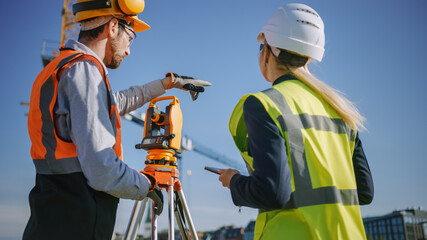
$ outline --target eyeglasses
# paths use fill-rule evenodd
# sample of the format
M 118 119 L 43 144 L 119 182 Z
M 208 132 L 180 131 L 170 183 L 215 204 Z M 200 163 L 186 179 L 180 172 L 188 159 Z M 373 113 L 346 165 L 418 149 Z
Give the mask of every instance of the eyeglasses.
M 274 53 L 273 52 L 273 51 L 269 45 L 267 44 L 262 43 L 261 42 L 259 51 L 261 52 L 263 49 L 265 44 L 266 46 L 273 55 L 273 56 L 278 56 L 278 52 L 277 55 Z
M 122 23 L 119 19 L 118 24 L 121 26 L 125 28 L 125 32 L 128 34 L 129 38 L 129 48 L 131 45 L 133 40 L 136 39 L 136 33 L 127 25 L 123 23 Z M 126 30 L 126 29 L 130 31 L 130 33 L 127 31 Z

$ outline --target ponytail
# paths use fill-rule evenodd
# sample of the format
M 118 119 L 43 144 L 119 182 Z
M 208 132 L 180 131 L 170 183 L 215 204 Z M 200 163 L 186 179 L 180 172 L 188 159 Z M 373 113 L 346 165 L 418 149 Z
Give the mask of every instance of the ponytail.
M 346 123 L 351 129 L 356 130 L 358 127 L 363 130 L 366 130 L 364 123 L 366 119 L 361 115 L 355 105 L 350 101 L 344 97 L 342 93 L 335 89 L 318 79 L 309 72 L 308 67 L 309 59 L 306 57 L 290 53 L 282 49 L 278 59 L 279 67 L 287 71 L 309 87 L 320 96 L 320 97 L 334 108 Z M 293 57 L 289 57 L 283 58 L 282 55 L 283 52 L 293 55 Z M 305 64 L 302 66 L 304 59 L 306 59 Z

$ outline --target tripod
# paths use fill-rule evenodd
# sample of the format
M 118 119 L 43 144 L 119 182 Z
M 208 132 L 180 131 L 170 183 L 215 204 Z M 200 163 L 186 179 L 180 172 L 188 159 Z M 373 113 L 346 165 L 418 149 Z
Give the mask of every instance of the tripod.
M 180 147 L 181 139 L 182 115 L 178 99 L 174 97 L 161 97 L 151 101 L 146 113 L 150 118 L 145 120 L 144 129 L 144 137 L 141 143 L 136 145 L 136 148 L 148 150 L 146 165 L 144 172 L 154 177 L 160 190 L 166 189 L 168 196 L 168 213 L 169 227 L 168 232 L 169 240 L 175 240 L 174 221 L 174 215 L 178 225 L 182 239 L 190 239 L 199 240 L 191 218 L 179 177 L 179 172 L 177 168 L 177 160 L 174 155 Z M 147 204 L 152 203 L 151 234 L 153 240 L 158 240 L 157 229 L 157 216 L 155 213 L 155 203 L 146 197 L 143 201 L 136 201 L 123 239 L 126 240 L 134 240 L 136 236 Z M 158 101 L 168 99 L 174 100 L 166 108 L 166 113 L 161 112 L 155 104 Z M 164 129 L 164 134 L 160 134 L 162 129 Z M 190 237 L 187 233 L 191 233 L 192 238 L 188 238 Z

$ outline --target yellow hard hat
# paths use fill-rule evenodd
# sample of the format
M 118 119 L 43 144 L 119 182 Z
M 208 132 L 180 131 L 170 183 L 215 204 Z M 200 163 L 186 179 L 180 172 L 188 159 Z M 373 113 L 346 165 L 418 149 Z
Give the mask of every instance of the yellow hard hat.
M 144 9 L 145 5 L 145 0 L 78 0 L 72 7 L 73 9 L 73 13 L 76 17 L 75 21 L 79 22 L 83 20 L 101 16 L 112 15 L 125 19 L 129 21 L 133 22 L 133 27 L 135 32 L 139 32 L 147 30 L 151 27 L 150 26 L 138 18 L 137 14 L 141 13 Z

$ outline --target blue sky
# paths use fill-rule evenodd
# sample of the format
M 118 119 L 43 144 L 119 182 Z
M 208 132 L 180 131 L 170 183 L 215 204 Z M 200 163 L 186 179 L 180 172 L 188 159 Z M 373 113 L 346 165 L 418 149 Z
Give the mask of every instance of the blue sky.
M 427 3 L 421 0 L 393 1 L 380 0 L 340 1 L 334 0 L 316 1 L 303 1 L 314 8 L 325 22 L 326 42 L 323 62 L 312 64 L 311 70 L 317 77 L 346 94 L 349 99 L 355 102 L 366 119 L 368 130 L 360 134 L 371 168 L 375 185 L 375 198 L 371 205 L 361 207 L 362 216 L 374 216 L 409 207 L 427 207 L 427 191 L 425 185 L 427 181 L 427 151 L 425 145 L 427 106 L 427 86 L 425 74 L 427 31 L 424 25 L 427 21 L 426 9 Z M 208 1 L 186 0 L 177 1 L 157 0 L 147 0 L 146 8 L 140 17 L 153 27 L 149 31 L 139 33 L 131 48 L 131 55 L 126 58 L 119 69 L 110 71 L 109 76 L 113 90 L 119 90 L 163 77 L 166 72 L 171 71 L 209 81 L 214 84 L 193 103 L 188 93 L 177 90 L 169 90 L 166 95 L 175 95 L 180 99 L 184 120 L 183 131 L 195 140 L 239 162 L 240 157 L 228 132 L 228 120 L 235 105 L 244 94 L 260 91 L 270 86 L 263 78 L 258 68 L 257 57 L 259 46 L 256 39 L 258 32 L 277 8 L 288 2 L 276 0 L 228 0 Z M 34 1 L 7 1 L 0 9 L 2 35 L 0 42 L 3 47 L 0 65 L 2 76 L 0 98 L 4 112 L 1 119 L 2 133 L 0 140 L 2 159 L 0 163 L 0 239 L 19 239 L 29 216 L 28 193 L 34 185 L 35 172 L 29 153 L 30 145 L 25 114 L 29 108 L 18 105 L 22 101 L 29 101 L 32 83 L 42 68 L 40 53 L 43 40 L 59 40 L 60 33 L 62 0 Z M 224 166 L 194 152 L 184 152 L 182 170 L 184 190 L 197 231 L 212 230 L 224 225 L 246 226 L 248 222 L 256 217 L 256 210 L 243 208 L 241 214 L 232 203 L 229 191 L 222 187 L 216 176 L 203 170 L 204 165 L 220 167 Z M 123 143 L 125 154 L 125 162 L 136 169 L 144 169 L 145 151 L 133 149 L 142 139 L 142 128 L 123 119 Z M 116 230 L 122 232 L 127 224 L 133 201 L 122 200 L 119 207 Z M 164 213 L 159 221 L 159 229 L 168 228 Z M 137 112 L 145 112 L 146 106 Z

